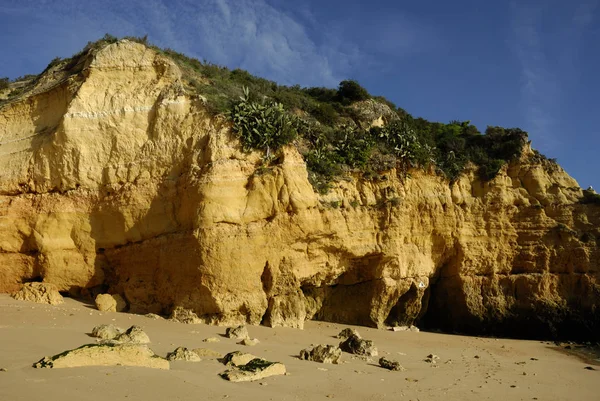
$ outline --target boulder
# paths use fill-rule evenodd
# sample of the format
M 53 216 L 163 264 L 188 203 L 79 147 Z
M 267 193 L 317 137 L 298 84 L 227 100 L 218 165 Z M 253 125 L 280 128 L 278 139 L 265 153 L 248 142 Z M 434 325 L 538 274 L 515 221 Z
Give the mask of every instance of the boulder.
M 353 354 L 363 356 L 378 356 L 378 351 L 371 340 L 366 340 L 359 337 L 357 335 L 353 334 L 344 341 L 339 344 L 339 347 L 344 351 Z
M 126 301 L 118 294 L 100 294 L 96 296 L 95 301 L 96 306 L 99 311 L 114 312 L 121 312 L 126 309 L 127 305 Z
M 405 370 L 400 364 L 398 361 L 393 360 L 383 357 L 382 356 L 379 360 L 379 365 L 384 368 L 389 370 L 396 371 L 403 371 Z
M 199 355 L 195 352 L 184 347 L 177 347 L 174 351 L 167 354 L 166 359 L 169 361 L 181 361 L 198 362 L 202 360 Z
M 254 346 L 261 342 L 259 340 L 255 338 L 253 339 L 246 338 L 241 341 L 236 344 L 238 344 L 248 346 Z
M 204 322 L 198 317 L 196 313 L 189 309 L 184 308 L 180 306 L 176 306 L 172 311 L 169 320 L 181 323 L 188 324 L 199 324 Z
M 246 327 L 242 325 L 239 325 L 241 326 L 227 328 L 225 334 L 227 338 L 229 338 L 240 339 L 240 340 L 249 338 L 249 336 L 248 331 Z
M 105 324 L 94 327 L 91 334 L 92 336 L 100 339 L 101 340 L 112 340 L 123 333 L 123 330 L 111 324 Z
M 51 357 L 45 357 L 32 366 L 36 368 L 62 368 L 92 366 L 126 366 L 145 367 L 161 369 L 169 369 L 169 362 L 165 359 L 158 356 L 150 349 L 146 345 L 132 344 L 106 344 L 88 344 L 72 350 L 67 351 Z
M 286 369 L 284 365 L 280 363 L 267 361 L 259 358 L 254 358 L 245 365 L 239 366 L 221 373 L 219 374 L 223 379 L 235 382 L 243 382 L 260 380 L 270 376 L 286 374 Z
M 147 344 L 151 342 L 147 334 L 138 326 L 133 325 L 128 330 L 114 338 L 113 337 L 113 341 L 120 343 L 143 344 Z
M 17 300 L 27 301 L 45 304 L 56 305 L 62 304 L 64 300 L 58 289 L 54 284 L 35 282 L 25 283 L 19 291 L 12 295 L 13 298 Z
M 240 366 L 246 364 L 252 360 L 258 358 L 251 354 L 240 352 L 242 351 L 235 351 L 227 354 L 222 358 L 222 363 L 229 366 Z
M 346 339 L 353 335 L 359 338 L 361 338 L 361 337 L 357 330 L 352 328 L 344 328 L 337 336 L 337 338 L 342 339 Z
M 312 348 L 308 348 L 300 351 L 300 359 L 317 362 L 323 363 L 338 364 L 340 360 L 342 354 L 342 350 L 338 347 L 333 345 L 318 345 Z

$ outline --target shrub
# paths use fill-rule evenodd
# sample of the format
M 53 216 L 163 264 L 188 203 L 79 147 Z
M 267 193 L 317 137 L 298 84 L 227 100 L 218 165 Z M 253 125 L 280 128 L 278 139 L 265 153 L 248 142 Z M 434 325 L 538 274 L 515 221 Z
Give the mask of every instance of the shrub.
M 584 190 L 583 191 L 583 195 L 580 199 L 579 203 L 584 204 L 600 204 L 600 194 L 597 194 L 594 190 L 588 189 Z
M 347 104 L 358 101 L 368 100 L 371 97 L 367 90 L 361 86 L 354 80 L 345 80 L 340 82 L 337 93 L 337 99 L 341 102 Z
M 249 91 L 247 87 L 243 87 L 244 94 L 241 98 L 241 101 L 234 106 L 231 112 L 231 116 L 233 121 L 233 129 L 240 137 L 244 150 L 249 151 L 254 149 L 266 151 L 267 159 L 271 156 L 270 152 L 278 150 L 282 146 L 291 142 L 297 136 L 297 123 L 295 119 L 286 113 L 282 105 L 276 102 L 265 104 L 250 101 Z
M 0 78 L 0 90 L 3 90 L 8 88 L 9 86 L 9 78 L 5 77 L 4 78 Z

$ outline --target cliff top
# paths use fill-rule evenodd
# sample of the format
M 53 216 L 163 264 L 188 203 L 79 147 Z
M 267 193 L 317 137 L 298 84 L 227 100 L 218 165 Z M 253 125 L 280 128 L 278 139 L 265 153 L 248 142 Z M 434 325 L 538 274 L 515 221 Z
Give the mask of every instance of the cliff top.
M 329 190 L 331 182 L 345 175 L 357 173 L 369 179 L 376 179 L 393 168 L 405 174 L 412 168 L 430 169 L 454 182 L 466 169 L 476 168 L 482 181 L 493 179 L 501 169 L 513 160 L 525 158 L 529 162 L 543 165 L 548 170 L 561 169 L 555 161 L 530 148 L 527 133 L 518 128 L 507 128 L 488 126 L 483 134 L 468 121 L 432 122 L 413 116 L 383 97 L 372 95 L 354 80 L 343 80 L 337 88 L 285 86 L 252 75 L 241 69 L 230 69 L 186 56 L 171 49 L 161 49 L 148 43 L 145 38 L 129 38 L 120 40 L 140 43 L 174 62 L 179 67 L 181 91 L 191 96 L 198 96 L 213 115 L 222 115 L 231 120 L 246 150 L 259 149 L 265 152 L 265 168 L 277 160 L 277 148 L 293 141 L 304 157 L 309 171 L 309 179 L 317 191 L 324 193 Z M 102 39 L 89 43 L 82 51 L 67 59 L 55 58 L 40 75 L 20 77 L 11 83 L 6 78 L 0 82 L 0 109 L 5 105 L 48 90 L 66 81 L 81 78 L 101 50 L 120 41 L 115 36 L 105 35 Z M 138 62 L 134 57 L 129 62 Z

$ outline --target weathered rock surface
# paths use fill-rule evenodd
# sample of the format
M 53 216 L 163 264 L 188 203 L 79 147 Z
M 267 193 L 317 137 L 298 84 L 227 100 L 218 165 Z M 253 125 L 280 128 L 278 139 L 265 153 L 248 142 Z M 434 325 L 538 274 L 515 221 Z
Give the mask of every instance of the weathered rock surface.
M 166 359 L 169 361 L 180 361 L 199 362 L 203 359 L 195 352 L 184 347 L 177 347 L 174 351 L 167 354 Z
M 221 377 L 232 382 L 243 382 L 260 380 L 272 376 L 286 374 L 286 369 L 283 364 L 276 362 L 270 362 L 260 358 L 256 358 L 248 362 L 247 364 L 235 367 L 220 374 Z
M 342 351 L 339 347 L 331 345 L 318 345 L 314 347 L 301 350 L 299 355 L 300 359 L 317 362 L 323 363 L 338 364 L 340 360 L 342 355 Z
M 143 344 L 147 344 L 151 342 L 147 334 L 138 326 L 132 326 L 123 333 L 114 338 L 113 337 L 113 341 L 120 343 Z
M 99 311 L 116 312 L 121 312 L 125 310 L 127 306 L 126 301 L 118 294 L 100 294 L 96 296 L 95 301 L 96 306 Z
M 361 338 L 354 334 L 339 344 L 342 351 L 357 355 L 364 356 L 378 356 L 378 351 L 371 340 L 366 340 Z
M 359 333 L 356 329 L 350 328 L 344 328 L 337 336 L 337 338 L 342 339 L 346 339 L 352 336 L 357 336 L 355 337 L 361 338 L 360 334 Z
M 33 302 L 45 304 L 56 305 L 64 303 L 64 300 L 62 296 L 55 285 L 48 283 L 33 282 L 31 283 L 25 283 L 20 290 L 13 294 L 12 297 L 17 300 Z
M 377 327 L 418 324 L 449 330 L 522 336 L 573 336 L 599 339 L 600 206 L 579 203 L 583 190 L 559 167 L 538 161 L 528 148 L 521 159 L 503 167 L 495 179 L 482 183 L 473 169 L 451 183 L 431 172 L 412 170 L 410 180 L 392 170 L 371 181 L 356 175 L 336 183 L 327 195 L 316 194 L 308 180 L 306 166 L 295 147 L 286 147 L 268 174 L 254 174 L 262 154 L 244 153 L 225 119 L 211 117 L 200 98 L 185 91 L 179 69 L 170 59 L 138 43 L 119 41 L 95 52 L 84 54 L 68 71 L 53 67 L 39 79 L 32 90 L 0 106 L 0 292 L 17 292 L 25 281 L 41 280 L 56 285 L 61 292 L 107 287 L 106 291 L 125 295 L 131 312 L 169 314 L 174 305 L 193 311 L 202 322 L 229 325 L 243 323 L 301 327 L 306 318 Z M 380 105 L 369 104 L 366 118 L 386 115 Z
M 405 368 L 401 366 L 401 364 L 397 361 L 393 360 L 383 357 L 382 356 L 379 360 L 379 365 L 383 368 L 394 371 L 405 371 Z
M 50 357 L 46 357 L 33 365 L 35 368 L 62 368 L 92 366 L 128 366 L 145 367 L 161 369 L 169 369 L 169 361 L 158 356 L 145 345 L 123 344 L 119 345 L 111 344 L 90 344 Z
M 226 331 L 225 335 L 227 338 L 242 339 L 247 339 L 249 338 L 249 334 L 247 328 L 244 326 L 239 326 L 235 327 L 231 327 L 226 329 Z
M 123 333 L 123 330 L 116 326 L 111 324 L 105 324 L 94 327 L 91 333 L 92 336 L 100 339 L 101 340 L 112 340 L 114 339 Z
M 188 324 L 199 324 L 203 321 L 198 317 L 196 313 L 189 309 L 178 306 L 178 307 L 174 308 L 170 315 L 169 320 L 181 323 Z
M 252 360 L 258 358 L 253 355 L 248 353 L 244 353 L 240 351 L 234 351 L 225 355 L 222 360 L 222 363 L 226 365 L 237 366 L 241 366 L 246 364 Z

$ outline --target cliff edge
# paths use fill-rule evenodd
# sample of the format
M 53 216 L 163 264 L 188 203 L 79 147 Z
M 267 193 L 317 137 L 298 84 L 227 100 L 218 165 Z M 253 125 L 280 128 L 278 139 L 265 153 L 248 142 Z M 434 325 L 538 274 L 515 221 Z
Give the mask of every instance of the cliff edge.
M 307 318 L 377 327 L 412 324 L 452 331 L 541 338 L 558 337 L 598 339 L 600 331 L 600 205 L 581 202 L 584 192 L 559 166 L 535 162 L 528 144 L 519 158 L 502 167 L 495 178 L 483 182 L 471 167 L 452 182 L 430 170 L 411 170 L 409 176 L 392 170 L 371 179 L 351 174 L 335 183 L 325 196 L 316 192 L 309 181 L 306 165 L 296 146 L 284 146 L 277 163 L 264 170 L 261 152 L 244 152 L 227 119 L 209 113 L 204 97 L 187 93 L 179 66 L 170 58 L 143 44 L 122 40 L 76 57 L 70 66 L 50 66 L 24 94 L 0 104 L 0 292 L 16 292 L 24 282 L 39 281 L 55 284 L 60 291 L 83 296 L 106 291 L 123 295 L 132 313 L 168 313 L 177 306 L 193 309 L 207 324 L 251 323 L 301 328 Z

